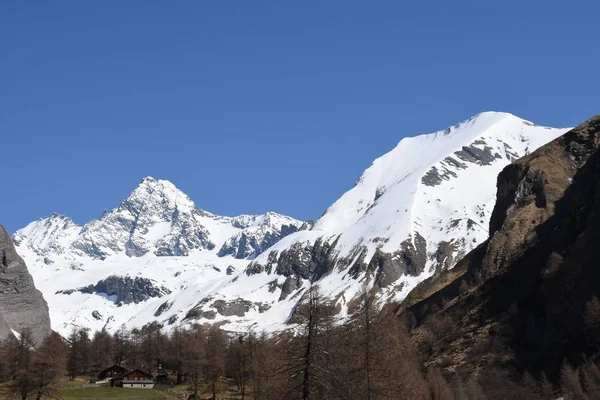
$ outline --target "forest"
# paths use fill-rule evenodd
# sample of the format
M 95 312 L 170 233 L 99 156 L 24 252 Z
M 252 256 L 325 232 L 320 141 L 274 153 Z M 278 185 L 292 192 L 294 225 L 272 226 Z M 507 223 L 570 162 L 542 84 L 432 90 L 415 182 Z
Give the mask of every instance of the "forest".
M 302 308 L 296 311 L 294 328 L 277 334 L 249 331 L 242 333 L 226 332 L 217 325 L 191 325 L 174 329 L 167 333 L 157 321 L 132 331 L 123 328 L 112 334 L 105 331 L 91 332 L 86 328 L 75 327 L 66 339 L 54 332 L 41 343 L 34 343 L 27 329 L 1 343 L 0 352 L 0 379 L 15 399 L 34 399 L 59 398 L 59 382 L 80 377 L 92 377 L 105 368 L 115 364 L 143 370 L 155 374 L 159 366 L 167 370 L 174 385 L 183 386 L 198 399 L 219 399 L 230 398 L 254 400 L 298 399 L 308 400 L 361 399 L 370 400 L 387 399 L 446 400 L 555 399 L 563 395 L 570 399 L 600 399 L 600 370 L 593 359 L 575 369 L 565 362 L 557 380 L 551 381 L 543 372 L 535 376 L 526 371 L 516 371 L 493 366 L 470 376 L 463 376 L 438 366 L 428 365 L 424 349 L 432 342 L 452 333 L 452 324 L 439 320 L 429 323 L 427 338 L 419 337 L 411 329 L 411 322 L 396 316 L 385 309 L 381 313 L 372 293 L 364 290 L 353 304 L 349 317 L 340 322 L 330 306 L 316 290 L 310 290 Z M 589 313 L 599 313 L 600 303 L 596 299 Z M 236 397 L 224 397 L 223 393 L 234 391 Z

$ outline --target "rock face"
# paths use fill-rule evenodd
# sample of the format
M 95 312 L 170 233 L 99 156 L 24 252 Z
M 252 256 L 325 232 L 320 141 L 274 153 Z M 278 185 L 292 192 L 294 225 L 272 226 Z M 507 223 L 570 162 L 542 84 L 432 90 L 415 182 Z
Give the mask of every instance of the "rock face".
M 419 327 L 417 331 L 426 331 L 431 321 L 447 318 L 455 328 L 452 334 L 433 345 L 429 363 L 443 366 L 449 370 L 470 373 L 491 363 L 538 372 L 542 370 L 555 377 L 564 359 L 577 363 L 598 350 L 587 335 L 586 306 L 593 296 L 600 296 L 600 253 L 596 246 L 600 239 L 600 116 L 596 116 L 557 139 L 506 167 L 497 178 L 497 201 L 490 222 L 490 238 L 458 263 L 454 269 L 420 285 L 410 294 L 401 311 L 410 314 Z M 472 350 L 486 349 L 478 353 Z
M 239 259 L 250 259 L 254 258 L 286 236 L 298 231 L 302 227 L 293 220 L 285 220 L 283 216 L 270 212 L 262 216 L 243 221 L 237 221 L 239 227 L 243 227 L 242 231 L 227 240 L 220 249 L 218 255 L 222 257 L 231 255 Z
M 29 328 L 36 343 L 40 343 L 45 337 L 51 333 L 49 312 L 47 304 L 39 290 L 37 290 L 24 262 L 17 253 L 9 235 L 4 228 L 0 225 L 0 340 L 5 339 L 8 335 L 12 334 L 11 330 L 18 332 L 25 328 Z
M 100 218 L 85 225 L 72 247 L 88 255 L 102 259 L 109 255 L 124 251 L 129 256 L 141 256 L 151 251 L 160 256 L 175 255 L 187 255 L 191 249 L 212 249 L 216 245 L 211 241 L 208 230 L 199 222 L 206 214 L 201 210 L 184 194 L 167 181 L 158 181 L 149 177 L 144 179 L 138 188 L 114 210 L 105 214 Z M 162 230 L 158 235 L 150 230 Z
M 58 291 L 56 294 L 64 294 L 68 295 L 76 292 L 91 294 L 97 294 L 109 296 L 115 296 L 114 301 L 117 305 L 134 303 L 136 304 L 147 300 L 151 298 L 158 298 L 171 293 L 170 289 L 163 287 L 158 287 L 149 279 L 141 277 L 132 278 L 128 276 L 115 276 L 113 275 L 101 280 L 97 284 L 75 289 L 71 289 Z

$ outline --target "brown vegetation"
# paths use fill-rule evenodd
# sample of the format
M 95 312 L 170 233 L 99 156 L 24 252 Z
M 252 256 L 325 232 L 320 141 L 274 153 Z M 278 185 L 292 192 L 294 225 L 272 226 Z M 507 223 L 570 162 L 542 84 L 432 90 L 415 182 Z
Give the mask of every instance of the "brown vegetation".
M 365 288 L 355 301 L 354 311 L 344 323 L 337 320 L 315 287 L 305 294 L 306 305 L 297 314 L 298 324 L 295 328 L 277 335 L 251 332 L 240 334 L 227 333 L 215 326 L 194 325 L 176 329 L 167 335 L 156 322 L 130 331 L 122 329 L 112 335 L 104 331 L 92 333 L 84 329 L 75 329 L 66 341 L 54 334 L 34 350 L 30 337 L 25 330 L 19 340 L 10 337 L 0 349 L 3 356 L 0 371 L 2 379 L 10 382 L 10 391 L 20 399 L 58 398 L 57 381 L 63 377 L 95 376 L 101 369 L 113 364 L 142 369 L 155 374 L 159 365 L 168 370 L 173 382 L 183 386 L 198 398 L 215 399 L 228 398 L 260 400 L 296 399 L 333 400 L 354 399 L 377 400 L 408 399 L 456 400 L 547 399 L 562 392 L 574 399 L 596 399 L 600 385 L 600 369 L 591 360 L 577 370 L 565 363 L 559 380 L 553 385 L 544 374 L 535 377 L 526 372 L 522 376 L 493 366 L 474 375 L 462 375 L 447 368 L 451 363 L 434 366 L 428 360 L 433 348 L 451 345 L 457 338 L 454 323 L 443 316 L 428 319 L 426 325 L 410 332 L 407 324 L 386 310 L 380 312 L 373 293 Z M 494 343 L 474 349 L 469 356 L 478 359 L 485 356 Z M 590 315 L 596 315 L 596 299 L 588 307 Z

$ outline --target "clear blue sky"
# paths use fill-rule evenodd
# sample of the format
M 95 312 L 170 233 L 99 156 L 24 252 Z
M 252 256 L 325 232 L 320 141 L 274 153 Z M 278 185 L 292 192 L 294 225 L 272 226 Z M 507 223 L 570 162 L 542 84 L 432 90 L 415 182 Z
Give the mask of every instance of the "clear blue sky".
M 540 124 L 570 127 L 599 112 L 599 85 L 598 18 L 600 6 L 594 1 L 439 1 L 61 1 L 4 1 L 0 5 L 0 129 L 1 173 L 0 222 L 12 231 L 56 210 L 82 223 L 117 205 L 146 175 L 171 180 L 202 208 L 218 214 L 260 213 L 272 210 L 303 219 L 314 218 L 351 186 L 373 159 L 391 149 L 403 137 L 442 129 L 483 110 L 507 111 Z

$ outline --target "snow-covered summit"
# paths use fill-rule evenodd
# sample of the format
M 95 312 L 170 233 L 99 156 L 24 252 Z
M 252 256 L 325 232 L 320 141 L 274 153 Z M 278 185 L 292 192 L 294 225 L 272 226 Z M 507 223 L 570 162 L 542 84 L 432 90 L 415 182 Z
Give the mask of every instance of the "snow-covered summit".
M 314 229 L 326 232 L 341 233 L 338 247 L 348 249 L 360 242 L 372 242 L 380 238 L 386 238 L 386 244 L 370 246 L 372 250 L 379 248 L 386 251 L 394 251 L 400 242 L 416 231 L 429 235 L 422 223 L 423 218 L 438 215 L 441 219 L 447 214 L 448 208 L 463 202 L 493 200 L 495 193 L 495 176 L 511 160 L 526 154 L 560 134 L 563 130 L 540 127 L 508 113 L 496 112 L 485 112 L 476 115 L 456 125 L 438 132 L 402 139 L 394 149 L 376 160 L 362 175 L 356 185 L 331 206 L 315 224 Z M 485 181 L 478 181 L 474 171 L 482 172 L 486 177 Z M 421 209 L 429 209 L 425 214 Z M 438 197 L 430 198 L 438 193 Z
M 54 213 L 49 216 L 33 222 L 17 232 L 13 237 L 13 239 L 16 245 L 26 245 L 40 255 L 50 253 L 62 254 L 70 245 L 77 236 L 81 228 L 73 222 L 71 218 L 58 213 Z

